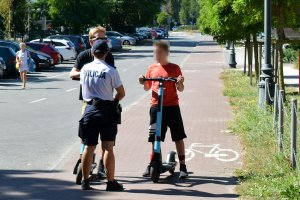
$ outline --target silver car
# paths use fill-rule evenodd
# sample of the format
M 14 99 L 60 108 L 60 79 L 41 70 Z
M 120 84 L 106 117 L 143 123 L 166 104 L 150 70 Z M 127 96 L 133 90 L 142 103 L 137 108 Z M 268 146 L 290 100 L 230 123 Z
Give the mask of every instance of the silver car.
M 106 34 L 108 36 L 112 36 L 118 38 L 120 38 L 122 41 L 123 45 L 135 45 L 136 43 L 136 39 L 132 37 L 124 35 L 118 32 L 114 31 L 107 31 Z

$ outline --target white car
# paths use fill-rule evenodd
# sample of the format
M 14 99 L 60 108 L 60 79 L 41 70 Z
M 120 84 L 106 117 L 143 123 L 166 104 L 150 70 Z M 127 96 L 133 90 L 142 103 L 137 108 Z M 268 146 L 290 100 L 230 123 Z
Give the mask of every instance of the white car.
M 118 38 L 120 38 L 122 41 L 123 45 L 135 45 L 136 43 L 136 39 L 133 38 L 129 36 L 127 36 L 115 31 L 107 31 L 106 34 L 108 36 L 112 36 Z
M 65 60 L 71 60 L 76 59 L 76 55 L 75 45 L 71 42 L 67 40 L 63 39 L 50 39 L 46 38 L 45 40 L 44 38 L 42 42 L 45 43 L 50 44 L 57 49 L 60 53 L 61 58 L 61 62 L 63 62 Z M 40 42 L 40 39 L 35 39 L 37 40 L 33 40 L 30 42 Z

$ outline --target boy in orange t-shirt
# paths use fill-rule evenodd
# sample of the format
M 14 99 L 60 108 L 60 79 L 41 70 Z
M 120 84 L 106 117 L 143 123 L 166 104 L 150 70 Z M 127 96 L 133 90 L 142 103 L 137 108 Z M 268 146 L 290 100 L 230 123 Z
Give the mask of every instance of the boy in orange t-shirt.
M 147 91 L 151 89 L 152 93 L 150 113 L 150 130 L 154 130 L 156 126 L 156 122 L 158 99 L 158 95 L 159 83 L 155 82 L 143 81 L 143 78 L 172 77 L 177 78 L 177 83 L 169 82 L 164 83 L 163 109 L 162 118 L 161 137 L 161 141 L 164 141 L 168 127 L 170 128 L 171 136 L 173 141 L 175 142 L 179 160 L 180 162 L 180 173 L 179 178 L 183 179 L 188 176 L 187 169 L 185 163 L 185 147 L 183 139 L 186 138 L 183 122 L 181 115 L 177 90 L 181 92 L 184 90 L 184 78 L 182 75 L 180 67 L 178 65 L 168 62 L 169 48 L 169 44 L 165 41 L 160 41 L 155 43 L 155 50 L 154 52 L 157 63 L 149 66 L 148 70 L 145 76 L 140 76 L 139 81 L 144 87 L 145 90 Z M 146 170 L 142 176 L 150 176 L 150 165 L 148 165 Z M 149 142 L 152 142 L 152 146 L 153 144 L 155 135 L 152 133 L 149 134 Z M 154 157 L 153 147 L 150 156 L 150 160 Z

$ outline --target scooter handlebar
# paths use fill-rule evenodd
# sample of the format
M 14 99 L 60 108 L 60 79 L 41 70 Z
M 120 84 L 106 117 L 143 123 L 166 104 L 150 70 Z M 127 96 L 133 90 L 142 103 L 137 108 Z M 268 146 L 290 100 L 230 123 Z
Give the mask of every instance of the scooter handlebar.
M 163 78 L 165 77 L 158 77 L 156 78 L 143 78 L 143 81 L 153 81 L 164 82 L 169 81 L 177 83 L 175 82 L 177 82 L 177 78 L 171 77 Z

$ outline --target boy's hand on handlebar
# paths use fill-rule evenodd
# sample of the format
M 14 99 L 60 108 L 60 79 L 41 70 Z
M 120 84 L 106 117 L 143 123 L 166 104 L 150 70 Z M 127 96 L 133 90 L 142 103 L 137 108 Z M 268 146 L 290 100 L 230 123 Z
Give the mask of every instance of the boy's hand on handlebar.
M 184 80 L 184 77 L 180 75 L 180 76 L 177 77 L 177 84 L 183 84 Z
M 144 85 L 145 81 L 144 80 L 145 76 L 143 75 L 142 74 L 139 78 L 139 83 L 142 85 Z

